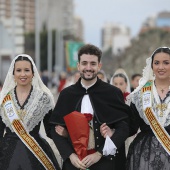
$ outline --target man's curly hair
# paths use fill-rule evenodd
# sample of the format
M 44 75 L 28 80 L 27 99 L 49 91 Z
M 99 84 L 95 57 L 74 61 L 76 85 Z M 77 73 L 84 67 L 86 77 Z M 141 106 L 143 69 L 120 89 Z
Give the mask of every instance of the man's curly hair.
M 102 51 L 97 47 L 91 44 L 87 44 L 83 46 L 79 49 L 78 54 L 78 60 L 80 63 L 80 58 L 83 54 L 87 54 L 94 55 L 98 57 L 98 61 L 100 62 L 101 61 Z

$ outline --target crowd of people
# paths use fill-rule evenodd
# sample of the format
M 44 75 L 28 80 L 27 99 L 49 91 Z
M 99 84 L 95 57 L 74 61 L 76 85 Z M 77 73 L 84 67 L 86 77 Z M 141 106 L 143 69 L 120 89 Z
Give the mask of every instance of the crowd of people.
M 50 89 L 48 88 L 47 77 L 40 76 L 34 63 L 30 55 L 23 54 L 17 55 L 12 61 L 8 72 L 0 93 L 0 166 L 2 170 L 45 170 L 104 170 L 170 170 L 170 66 L 170 47 L 159 47 L 147 58 L 145 67 L 142 74 L 136 73 L 129 78 L 125 70 L 119 67 L 109 78 L 101 67 L 102 51 L 97 47 L 91 44 L 86 44 L 79 49 L 78 56 L 77 70 L 68 78 L 64 71 L 59 76 L 58 88 L 56 87 L 57 94 L 52 94 Z M 42 123 L 45 130 L 46 136 L 53 141 L 55 148 L 50 145 L 40 134 L 40 127 Z M 62 160 L 62 164 L 58 162 L 55 154 L 54 154 L 56 148 Z M 57 95 L 57 99 L 55 100 L 53 95 Z

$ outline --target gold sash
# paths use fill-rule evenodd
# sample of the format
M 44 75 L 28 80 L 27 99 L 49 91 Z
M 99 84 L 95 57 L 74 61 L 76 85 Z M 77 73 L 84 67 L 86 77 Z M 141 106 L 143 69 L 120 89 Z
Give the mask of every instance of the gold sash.
M 27 147 L 36 157 L 39 160 L 46 170 L 55 170 L 55 168 L 53 164 L 49 158 L 43 150 L 32 136 L 25 130 L 24 125 L 20 119 L 17 113 L 15 108 L 10 94 L 8 93 L 6 97 L 4 98 L 3 102 L 3 106 L 6 114 L 8 118 L 11 123 L 11 125 L 14 131 L 21 140 Z
M 170 156 L 170 138 L 169 134 L 166 131 L 160 124 L 153 113 L 151 108 L 147 108 L 145 111 L 145 114 L 150 124 L 150 126 L 155 135 L 160 143 L 161 143 L 163 147 L 167 152 Z
M 168 133 L 167 132 L 164 127 L 163 128 L 157 119 L 151 107 L 152 105 L 152 99 L 151 101 L 152 97 L 151 94 L 152 86 L 152 82 L 149 82 L 143 87 L 142 92 L 145 93 L 146 94 L 145 97 L 143 93 L 143 97 L 142 95 L 143 99 L 143 108 L 145 115 L 145 116 L 147 119 L 153 132 L 158 140 L 169 155 L 170 155 L 170 137 Z

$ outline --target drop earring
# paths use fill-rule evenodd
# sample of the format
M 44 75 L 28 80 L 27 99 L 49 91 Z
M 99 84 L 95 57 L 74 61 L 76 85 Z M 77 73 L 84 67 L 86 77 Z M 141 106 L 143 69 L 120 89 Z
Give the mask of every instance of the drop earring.
M 14 78 L 15 85 L 17 86 L 17 82 Z
M 34 76 L 33 76 L 30 82 L 32 85 L 34 81 Z

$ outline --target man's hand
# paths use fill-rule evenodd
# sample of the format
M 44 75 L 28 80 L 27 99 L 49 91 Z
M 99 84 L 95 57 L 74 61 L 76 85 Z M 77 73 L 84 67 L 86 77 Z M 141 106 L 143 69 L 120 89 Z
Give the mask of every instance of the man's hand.
M 102 156 L 102 154 L 98 152 L 96 152 L 94 153 L 89 155 L 85 157 L 82 161 L 82 163 L 86 165 L 86 169 L 87 168 L 94 164 L 100 160 Z
M 68 137 L 68 131 L 63 127 L 59 125 L 56 125 L 55 128 L 56 134 L 57 132 L 60 136 L 67 137 Z
M 74 166 L 79 169 L 83 170 L 87 169 L 86 168 L 85 164 L 81 161 L 80 160 L 76 154 L 74 153 L 72 153 L 69 157 L 72 164 Z
M 110 129 L 110 127 L 105 124 L 107 123 L 103 123 L 100 127 L 100 132 L 103 137 L 106 138 L 107 134 L 110 138 L 114 133 L 115 129 Z

